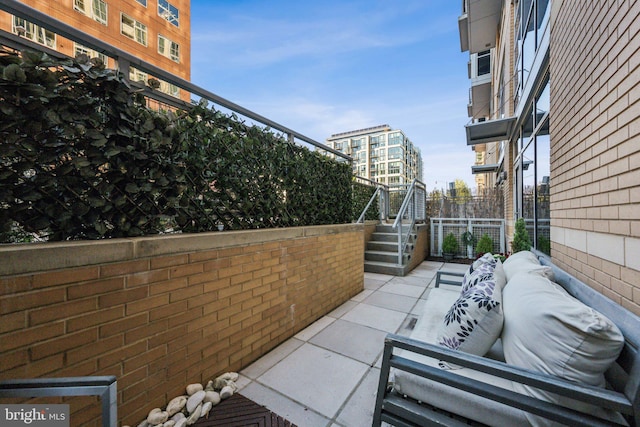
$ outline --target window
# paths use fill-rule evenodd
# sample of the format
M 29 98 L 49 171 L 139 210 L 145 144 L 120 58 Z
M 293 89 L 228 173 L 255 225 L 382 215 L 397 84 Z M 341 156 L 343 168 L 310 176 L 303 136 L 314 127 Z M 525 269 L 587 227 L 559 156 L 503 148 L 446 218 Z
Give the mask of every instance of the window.
M 388 143 L 390 145 L 398 145 L 403 143 L 403 136 L 401 132 L 395 132 L 389 134 Z
M 175 97 L 179 97 L 180 95 L 180 91 L 179 87 L 161 80 L 160 81 L 160 86 L 159 90 L 162 92 Z
M 136 0 L 137 2 L 145 7 L 147 7 L 147 0 Z
M 394 159 L 402 159 L 404 156 L 404 151 L 402 147 L 393 147 L 388 149 L 388 158 L 389 160 Z
M 477 76 L 482 76 L 490 73 L 491 69 L 491 59 L 490 50 L 486 50 L 478 53 L 477 56 Z
M 388 165 L 388 174 L 401 174 L 402 172 L 402 163 L 400 162 L 390 162 Z
M 132 39 L 145 46 L 147 46 L 147 26 L 137 21 L 123 13 L 121 15 L 121 34 L 131 39 Z
M 550 235 L 550 154 L 549 117 L 548 107 L 549 99 L 549 77 L 546 73 L 531 105 L 525 123 L 521 126 L 519 142 L 521 147 L 514 165 L 515 177 L 515 187 L 516 217 L 524 217 L 533 247 L 549 255 L 551 246 Z
M 148 74 L 130 66 L 129 71 L 130 69 L 129 76 L 129 80 L 135 82 L 139 81 L 145 83 L 145 85 L 148 80 Z
M 80 44 L 74 42 L 74 57 L 79 55 L 84 54 L 91 58 L 99 58 L 105 66 L 108 64 L 108 59 L 106 55 L 86 47 Z
M 176 43 L 165 37 L 161 35 L 158 35 L 158 52 L 162 55 L 176 62 L 180 63 L 180 53 L 179 44 Z
M 78 11 L 104 25 L 107 25 L 107 3 L 103 0 L 74 0 L 74 9 Z
M 371 148 L 385 147 L 385 136 L 384 134 L 376 136 L 372 136 L 370 140 Z
M 51 31 L 40 27 L 24 19 L 13 16 L 12 32 L 32 41 L 48 47 L 54 49 L 56 48 L 56 41 L 55 34 Z
M 356 139 L 352 139 L 351 142 L 351 146 L 354 151 L 359 150 L 362 148 L 362 145 L 364 141 L 364 138 L 360 138 Z
M 179 27 L 179 12 L 178 8 L 173 5 L 167 0 L 158 0 L 158 15 L 165 19 L 172 24 Z

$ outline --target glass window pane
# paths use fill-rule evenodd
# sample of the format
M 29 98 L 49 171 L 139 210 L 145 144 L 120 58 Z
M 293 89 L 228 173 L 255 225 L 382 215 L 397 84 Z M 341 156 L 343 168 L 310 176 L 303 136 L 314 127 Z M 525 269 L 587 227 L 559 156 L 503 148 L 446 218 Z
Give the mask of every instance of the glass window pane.
M 536 179 L 537 183 L 536 214 L 537 219 L 536 230 L 537 240 L 535 246 L 540 251 L 550 255 L 550 183 L 550 138 L 548 132 L 548 119 L 546 125 L 541 128 L 547 132 L 536 136 Z
M 523 154 L 522 161 L 522 210 L 521 215 L 524 219 L 532 242 L 534 241 L 533 236 L 534 220 L 535 198 L 535 189 L 536 185 L 535 176 L 536 167 L 535 162 L 535 151 L 534 144 L 530 143 L 526 148 Z
M 543 88 L 536 100 L 536 124 L 541 120 L 545 113 L 549 112 L 550 104 L 550 89 L 549 80 L 547 79 L 546 83 Z

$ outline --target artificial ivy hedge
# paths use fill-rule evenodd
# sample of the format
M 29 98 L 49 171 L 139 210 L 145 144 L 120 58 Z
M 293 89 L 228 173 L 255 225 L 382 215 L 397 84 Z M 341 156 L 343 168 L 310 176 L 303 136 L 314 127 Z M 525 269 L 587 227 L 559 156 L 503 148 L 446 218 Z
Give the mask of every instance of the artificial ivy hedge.
M 203 101 L 187 111 L 155 111 L 146 107 L 144 97 L 133 90 L 119 74 L 83 56 L 73 60 L 54 60 L 43 53 L 26 51 L 19 53 L 4 49 L 0 53 L 0 242 L 24 241 L 34 236 L 43 236 L 49 240 L 90 239 L 136 236 L 169 232 L 199 232 L 216 230 L 220 224 L 226 229 L 244 229 L 342 223 L 351 222 L 352 196 L 350 166 L 286 141 L 282 136 L 211 109 Z
M 376 190 L 375 186 L 365 184 L 354 181 L 352 190 L 353 204 L 353 208 L 352 217 L 356 220 L 358 219 L 367 205 Z M 374 200 L 365 214 L 365 220 L 378 220 L 380 216 L 379 205 L 379 196 L 377 196 L 375 200 Z

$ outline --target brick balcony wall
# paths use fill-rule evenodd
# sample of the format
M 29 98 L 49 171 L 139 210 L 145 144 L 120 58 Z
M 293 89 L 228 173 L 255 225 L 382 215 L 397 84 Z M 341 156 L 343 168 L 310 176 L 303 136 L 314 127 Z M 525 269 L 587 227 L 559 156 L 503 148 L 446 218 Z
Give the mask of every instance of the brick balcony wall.
M 118 384 L 118 412 L 121 423 L 137 425 L 153 407 L 163 407 L 168 400 L 183 393 L 186 384 L 197 382 L 203 383 L 223 372 L 238 371 L 364 289 L 363 225 L 348 224 L 284 229 L 162 236 L 89 242 L 75 242 L 0 246 L 0 379 L 103 375 L 116 375 Z M 83 397 L 70 399 L 72 425 L 100 425 L 100 406 L 96 398 Z
M 572 0 L 559 0 L 552 3 L 551 56 L 551 109 L 550 113 L 552 201 L 551 207 L 552 257 L 557 264 L 631 311 L 640 314 L 640 169 L 640 3 L 627 0 L 601 3 L 595 8 L 591 3 Z

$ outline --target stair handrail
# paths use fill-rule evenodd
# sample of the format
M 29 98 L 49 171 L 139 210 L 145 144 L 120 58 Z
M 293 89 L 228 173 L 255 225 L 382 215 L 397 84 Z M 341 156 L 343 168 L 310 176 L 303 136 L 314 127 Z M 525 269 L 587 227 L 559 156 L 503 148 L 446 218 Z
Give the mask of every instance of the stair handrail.
M 381 222 L 388 218 L 389 206 L 389 198 L 388 200 L 389 187 L 383 184 L 375 183 L 377 187 L 366 206 L 362 212 L 356 223 L 363 223 L 366 213 L 371 206 L 376 197 L 379 196 L 379 219 Z M 363 179 L 369 181 L 366 178 L 358 177 L 359 179 Z
M 426 194 L 426 185 L 417 179 L 414 179 L 408 189 L 407 193 L 399 210 L 393 225 L 393 229 L 397 229 L 398 237 L 398 264 L 402 266 L 406 247 L 409 241 L 409 237 L 415 225 L 417 219 L 424 219 L 424 216 L 418 216 L 419 207 L 416 195 L 420 192 L 425 198 Z M 404 235 L 402 231 L 402 220 L 405 214 L 409 214 L 410 225 Z

